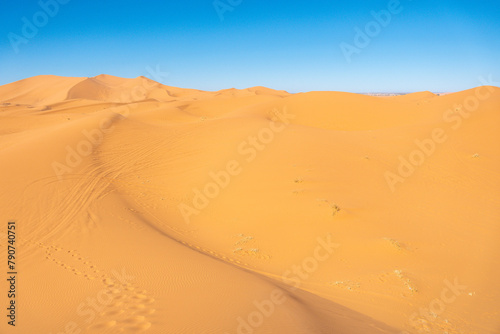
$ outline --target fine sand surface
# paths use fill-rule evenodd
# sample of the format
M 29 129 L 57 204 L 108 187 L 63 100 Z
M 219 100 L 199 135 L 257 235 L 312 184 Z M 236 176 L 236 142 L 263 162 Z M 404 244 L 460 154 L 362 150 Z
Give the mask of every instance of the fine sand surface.
M 500 333 L 500 88 L 488 86 L 440 96 L 427 92 L 391 97 L 378 97 L 338 92 L 289 93 L 260 87 L 209 92 L 165 86 L 143 77 L 128 79 L 102 75 L 93 78 L 35 77 L 0 86 L 0 258 L 3 264 L 0 283 L 1 333 L 37 334 L 118 333 L 191 333 L 195 334 L 322 333 L 356 334 L 375 333 Z M 7 221 L 16 221 L 17 315 L 15 328 L 7 324 Z

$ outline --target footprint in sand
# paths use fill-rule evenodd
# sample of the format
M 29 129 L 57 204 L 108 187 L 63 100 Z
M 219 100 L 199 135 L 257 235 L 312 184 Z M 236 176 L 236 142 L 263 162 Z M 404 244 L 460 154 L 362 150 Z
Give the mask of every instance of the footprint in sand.
M 409 247 L 405 244 L 400 242 L 400 241 L 390 238 L 386 238 L 386 237 L 382 239 L 391 246 L 393 247 L 399 251 L 410 251 Z
M 81 275 L 88 280 L 93 280 L 97 278 L 102 275 L 101 271 L 91 262 L 80 254 L 75 250 L 66 250 L 60 247 L 52 246 L 54 245 L 46 246 L 40 243 L 39 246 L 45 249 L 45 258 L 53 262 L 60 267 L 70 271 L 72 273 L 79 276 Z
M 110 277 L 105 277 L 102 281 L 111 296 L 111 302 L 103 309 L 99 315 L 99 321 L 89 327 L 89 329 L 110 328 L 117 332 L 140 332 L 148 330 L 152 326 L 151 317 L 156 311 L 152 306 L 155 302 L 154 298 L 148 294 L 148 292 L 130 283 L 120 283 L 116 280 Z
M 101 306 L 98 317 L 86 328 L 90 331 L 96 331 L 104 333 L 127 332 L 140 332 L 148 330 L 152 326 L 151 317 L 156 311 L 153 307 L 155 300 L 147 291 L 127 282 L 123 283 L 112 274 L 109 274 L 101 270 L 92 262 L 83 256 L 75 250 L 66 250 L 61 247 L 40 245 L 46 250 L 46 259 L 52 261 L 58 266 L 75 274 L 83 277 L 89 280 L 94 280 L 99 279 L 104 288 L 105 293 L 109 296 L 109 302 Z
M 243 234 L 239 234 L 235 237 L 241 238 L 236 242 L 235 241 L 234 245 L 233 253 L 237 254 L 241 256 L 250 256 L 255 257 L 259 259 L 267 260 L 271 259 L 271 256 L 266 254 L 262 253 L 260 249 L 254 247 L 250 248 L 249 246 L 255 243 L 254 236 L 247 236 Z
M 328 283 L 331 285 L 351 291 L 355 290 L 360 288 L 360 283 L 355 281 L 347 280 L 345 281 L 337 281 Z
M 184 241 L 178 240 L 178 241 L 187 246 L 191 248 L 199 251 L 205 254 L 207 254 L 213 257 L 221 259 L 225 261 L 227 261 L 243 266 L 250 267 L 250 265 L 237 259 L 231 258 L 213 251 L 193 244 Z
M 378 276 L 379 280 L 384 283 L 390 283 L 394 284 L 396 282 L 400 282 L 404 287 L 410 291 L 412 295 L 418 292 L 418 290 L 416 286 L 413 281 L 409 278 L 407 274 L 402 271 L 398 269 L 397 269 L 392 272 L 387 272 L 383 273 Z

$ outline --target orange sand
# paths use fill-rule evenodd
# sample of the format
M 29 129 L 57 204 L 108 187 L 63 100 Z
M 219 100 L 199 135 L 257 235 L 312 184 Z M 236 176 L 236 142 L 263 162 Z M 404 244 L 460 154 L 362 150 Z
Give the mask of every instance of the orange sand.
M 94 78 L 34 77 L 0 87 L 0 260 L 7 262 L 7 221 L 17 222 L 17 315 L 15 328 L 7 324 L 7 265 L 2 266 L 0 333 L 208 333 L 325 333 L 354 334 L 377 333 L 500 333 L 500 94 L 498 87 L 484 87 L 441 96 L 426 92 L 394 97 L 378 97 L 336 92 L 315 92 L 295 94 L 260 87 L 209 92 L 165 86 L 143 77 L 129 80 L 101 74 Z

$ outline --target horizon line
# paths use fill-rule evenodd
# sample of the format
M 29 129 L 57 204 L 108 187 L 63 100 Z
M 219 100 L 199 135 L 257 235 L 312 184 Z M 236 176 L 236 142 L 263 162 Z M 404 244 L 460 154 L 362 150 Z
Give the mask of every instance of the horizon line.
M 66 76 L 50 74 L 41 74 L 17 80 L 3 84 L 0 84 L 0 87 L 37 77 L 50 76 L 64 78 L 71 78 L 94 79 L 101 76 L 105 76 L 128 80 L 132 80 L 142 78 L 147 79 L 164 86 L 182 89 L 188 89 L 197 90 L 205 92 L 217 92 L 234 89 L 235 90 L 245 90 L 259 88 L 263 88 L 278 91 L 285 92 L 292 95 L 296 94 L 318 92 L 334 92 L 356 94 L 370 96 L 399 96 L 418 93 L 429 92 L 435 95 L 439 96 L 456 93 L 473 89 L 480 87 L 485 87 L 489 86 L 499 88 L 499 86 L 487 85 L 481 85 L 457 91 L 453 90 L 447 90 L 433 91 L 429 90 L 403 91 L 359 91 L 355 92 L 351 91 L 331 90 L 316 90 L 304 91 L 290 92 L 283 89 L 278 89 L 260 85 L 242 88 L 231 87 L 214 90 L 210 90 L 188 87 L 181 87 L 170 85 L 160 81 L 155 80 L 149 77 L 142 75 L 135 77 L 123 77 L 104 73 L 94 76 Z

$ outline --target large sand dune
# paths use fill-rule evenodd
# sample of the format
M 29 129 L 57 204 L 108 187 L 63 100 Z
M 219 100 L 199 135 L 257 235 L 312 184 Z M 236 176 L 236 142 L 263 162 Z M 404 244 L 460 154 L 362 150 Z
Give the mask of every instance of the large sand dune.
M 500 88 L 487 86 L 442 96 L 426 92 L 393 97 L 377 97 L 337 92 L 290 93 L 259 87 L 209 92 L 165 86 L 143 77 L 128 79 L 102 75 L 93 78 L 33 77 L 0 87 L 0 258 L 7 259 L 7 221 L 17 222 L 18 291 L 16 328 L 8 325 L 4 314 L 0 323 L 0 333 L 231 333 L 335 333 L 344 334 L 387 333 L 500 333 Z M 6 280 L 2 278 L 0 303 L 5 315 L 8 304 Z

